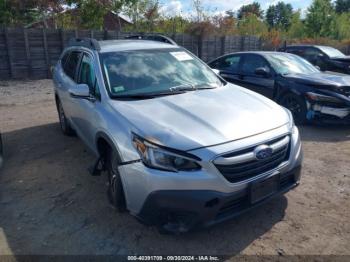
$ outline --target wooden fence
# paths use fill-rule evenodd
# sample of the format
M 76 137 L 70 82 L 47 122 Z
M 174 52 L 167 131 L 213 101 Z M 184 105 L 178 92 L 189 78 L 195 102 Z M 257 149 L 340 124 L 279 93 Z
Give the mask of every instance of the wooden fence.
M 135 33 L 128 33 L 113 31 L 78 30 L 34 29 L 28 29 L 6 28 L 0 30 L 0 80 L 9 79 L 39 79 L 51 77 L 51 66 L 55 65 L 62 51 L 71 37 L 91 37 L 99 40 L 116 39 L 122 39 Z M 213 36 L 205 38 L 197 38 L 199 37 L 183 34 L 178 34 L 174 35 L 170 35 L 179 45 L 184 47 L 192 52 L 206 62 L 226 53 L 248 50 L 259 50 L 263 47 L 261 41 L 258 37 L 252 36 L 233 36 L 219 37 Z

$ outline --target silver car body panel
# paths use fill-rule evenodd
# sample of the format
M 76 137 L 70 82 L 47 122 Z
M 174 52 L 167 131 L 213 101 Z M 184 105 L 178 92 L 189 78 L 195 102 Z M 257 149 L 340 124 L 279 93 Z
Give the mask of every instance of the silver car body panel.
M 61 101 L 68 120 L 79 136 L 92 152 L 98 155 L 97 140 L 101 137 L 107 138 L 119 154 L 122 162 L 141 160 L 132 143 L 132 133 L 136 133 L 144 138 L 168 147 L 188 152 L 199 157 L 202 170 L 190 172 L 169 172 L 148 168 L 140 161 L 120 166 L 119 168 L 126 197 L 127 207 L 131 213 L 136 214 L 140 211 L 145 200 L 150 193 L 157 190 L 197 190 L 212 190 L 229 193 L 244 189 L 249 181 L 245 181 L 238 183 L 231 183 L 225 179 L 215 166 L 213 162 L 234 161 L 238 159 L 222 159 L 220 155 L 253 146 L 283 135 L 290 134 L 290 158 L 276 168 L 254 178 L 260 177 L 279 172 L 287 171 L 300 164 L 301 158 L 301 147 L 298 129 L 292 126 L 290 117 L 287 111 L 272 101 L 258 94 L 238 86 L 230 84 L 215 89 L 195 91 L 177 95 L 141 100 L 114 100 L 110 98 L 104 83 L 98 53 L 82 47 L 72 47 L 65 50 L 77 50 L 85 52 L 93 58 L 94 67 L 101 95 L 101 100 L 92 101 L 74 98 L 69 93 L 69 88 L 73 88 L 77 84 L 65 74 L 59 61 L 55 68 L 53 78 L 55 86 L 55 92 Z M 116 41 L 111 43 L 101 44 L 101 52 L 120 51 L 139 49 L 172 48 L 180 48 L 171 45 L 149 41 Z
M 289 116 L 279 105 L 264 97 L 248 90 L 228 83 L 226 86 L 214 89 L 191 92 L 174 96 L 168 96 L 149 100 L 127 101 L 111 101 L 110 104 L 115 110 L 130 120 L 136 131 L 136 133 L 146 138 L 157 139 L 156 143 L 170 147 L 186 151 L 196 148 L 205 147 L 240 139 L 268 131 L 271 129 L 284 125 L 289 122 Z
M 291 141 L 290 156 L 288 160 L 282 163 L 278 167 L 267 172 L 256 176 L 252 179 L 247 180 L 237 183 L 231 183 L 225 179 L 223 175 L 219 172 L 213 163 L 214 159 L 218 156 L 218 152 L 223 153 L 227 153 L 233 149 L 238 150 L 246 148 L 248 146 L 262 144 L 266 141 L 276 137 L 276 134 L 280 135 L 289 133 L 287 125 L 278 129 L 267 132 L 256 137 L 252 137 L 212 147 L 199 149 L 191 152 L 203 159 L 200 163 L 202 170 L 194 172 L 185 172 L 171 173 L 148 168 L 141 163 L 136 163 L 126 166 L 121 166 L 119 169 L 122 175 L 122 179 L 125 190 L 128 208 L 132 213 L 136 214 L 140 211 L 147 196 L 152 192 L 160 190 L 211 190 L 226 193 L 231 193 L 240 191 L 246 188 L 251 181 L 266 176 L 279 173 L 284 173 L 289 171 L 294 167 L 300 165 L 302 157 L 301 145 L 298 128 L 294 128 L 294 132 L 292 132 Z

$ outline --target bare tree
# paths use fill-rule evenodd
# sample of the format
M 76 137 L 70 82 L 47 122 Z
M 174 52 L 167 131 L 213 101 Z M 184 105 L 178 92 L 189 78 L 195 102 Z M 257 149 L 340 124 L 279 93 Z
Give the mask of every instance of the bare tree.
M 204 19 L 204 6 L 202 0 L 192 0 L 193 2 L 193 6 L 195 13 L 195 21 L 198 22 L 198 23 L 203 21 Z

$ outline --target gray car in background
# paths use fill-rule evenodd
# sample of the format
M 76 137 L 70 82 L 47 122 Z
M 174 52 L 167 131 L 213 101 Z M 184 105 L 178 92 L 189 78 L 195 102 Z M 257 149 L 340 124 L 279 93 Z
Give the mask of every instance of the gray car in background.
M 90 172 L 96 176 L 106 169 L 108 176 L 110 201 L 119 210 L 127 210 L 146 224 L 155 225 L 168 232 L 184 232 L 195 227 L 209 226 L 233 217 L 257 205 L 274 196 L 288 191 L 299 183 L 302 158 L 301 146 L 298 129 L 294 124 L 291 113 L 274 102 L 258 94 L 227 82 L 214 73 L 206 64 L 184 49 L 178 46 L 159 42 L 139 40 L 98 41 L 91 39 L 79 39 L 72 42 L 64 51 L 54 70 L 55 95 L 61 128 L 65 135 L 77 134 L 98 158 Z

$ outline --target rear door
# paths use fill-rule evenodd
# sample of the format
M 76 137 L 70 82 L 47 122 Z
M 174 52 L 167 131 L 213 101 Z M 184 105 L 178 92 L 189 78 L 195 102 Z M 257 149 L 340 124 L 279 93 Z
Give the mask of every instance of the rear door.
M 270 65 L 264 57 L 260 55 L 256 54 L 244 54 L 243 59 L 241 66 L 242 82 L 242 86 L 243 86 L 251 90 L 261 94 L 272 99 L 275 82 L 274 77 L 274 72 Z M 264 76 L 256 74 L 256 70 L 259 68 L 264 68 L 271 73 L 267 74 L 269 75 Z
M 240 66 L 242 54 L 234 54 L 232 55 L 228 55 L 220 58 L 209 64 L 210 67 L 219 70 L 222 77 L 229 82 L 240 85 L 242 81 L 241 75 L 240 72 Z

